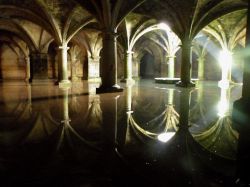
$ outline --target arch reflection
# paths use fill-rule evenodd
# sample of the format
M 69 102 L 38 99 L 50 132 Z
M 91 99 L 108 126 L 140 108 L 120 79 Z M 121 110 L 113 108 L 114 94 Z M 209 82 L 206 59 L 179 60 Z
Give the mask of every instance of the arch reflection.
M 134 116 L 134 113 L 131 106 L 132 104 L 132 87 L 128 85 L 127 90 L 127 121 L 128 125 L 133 131 L 136 135 L 141 137 L 146 138 L 153 140 L 157 140 L 162 142 L 166 142 L 170 140 L 175 134 L 178 130 L 179 119 L 179 115 L 175 109 L 174 104 L 174 89 L 168 89 L 167 95 L 167 99 L 163 99 L 159 102 L 165 103 L 165 107 L 164 107 L 162 112 L 158 115 L 152 119 L 143 124 L 137 121 Z M 148 111 L 149 114 L 152 111 Z M 159 109 L 161 106 L 158 105 Z
M 238 134 L 232 127 L 232 122 L 230 106 L 230 98 L 232 86 L 227 88 L 225 87 L 220 87 L 220 97 L 219 102 L 218 102 L 216 107 L 217 111 L 217 117 L 210 123 L 205 125 L 207 126 L 207 127 L 199 132 L 193 132 L 192 134 L 195 140 L 206 149 L 212 153 L 228 159 L 236 159 L 237 150 Z

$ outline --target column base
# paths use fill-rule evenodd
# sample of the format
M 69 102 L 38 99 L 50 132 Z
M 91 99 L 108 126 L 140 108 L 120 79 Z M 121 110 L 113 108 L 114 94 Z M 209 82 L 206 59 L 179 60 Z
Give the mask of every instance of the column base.
M 74 82 L 78 82 L 80 79 L 78 77 L 74 76 L 72 78 L 71 76 L 71 81 Z
M 218 82 L 218 86 L 221 88 L 228 88 L 230 84 L 230 81 L 229 81 L 222 80 Z
M 195 87 L 195 83 L 191 81 L 190 82 L 186 82 L 180 81 L 176 83 L 176 86 L 179 87 L 187 87 L 185 88 L 190 87 Z
M 101 86 L 98 88 L 96 88 L 96 92 L 97 94 L 100 93 L 112 93 L 119 92 L 123 92 L 123 87 L 122 89 L 119 85 L 115 85 L 111 87 Z
M 71 82 L 68 80 L 62 80 L 58 82 L 59 88 L 67 88 L 71 87 Z
M 29 78 L 26 78 L 25 81 L 27 84 L 31 83 L 33 81 Z
M 125 85 L 133 85 L 135 82 L 135 80 L 131 78 L 126 78 L 128 79 L 121 79 L 120 82 L 125 83 L 127 84 Z

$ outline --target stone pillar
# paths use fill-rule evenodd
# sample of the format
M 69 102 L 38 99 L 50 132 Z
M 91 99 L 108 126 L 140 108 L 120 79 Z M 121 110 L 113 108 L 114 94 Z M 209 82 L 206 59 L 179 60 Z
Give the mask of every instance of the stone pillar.
M 176 85 L 176 86 L 183 87 L 194 87 L 195 85 L 195 84 L 191 82 L 191 65 L 192 59 L 191 61 L 192 54 L 191 56 L 192 48 L 192 40 L 190 39 L 184 39 L 182 42 L 182 47 L 181 45 L 182 50 L 182 54 L 181 71 L 181 79 Z
M 30 70 L 31 72 L 30 65 L 30 58 L 29 57 L 25 57 L 26 67 L 26 79 L 25 77 L 26 82 L 31 82 L 31 73 Z
M 104 32 L 103 35 L 103 47 L 101 67 L 100 69 L 101 71 L 102 84 L 101 85 L 96 91 L 97 93 L 114 92 L 118 92 L 123 91 L 117 83 L 117 42 L 116 44 L 117 37 L 117 33 L 113 32 Z
M 174 65 L 175 57 L 176 56 L 168 56 L 168 78 L 174 78 L 175 76 L 175 65 L 174 67 L 175 63 Z
M 204 57 L 200 57 L 196 60 L 198 60 L 198 77 L 199 81 L 205 80 L 204 79 L 204 66 L 205 58 Z
M 101 81 L 100 74 L 100 57 L 98 56 L 92 57 L 94 56 L 89 56 L 88 59 L 88 81 L 91 82 L 99 82 Z
M 250 99 L 250 91 L 249 93 L 250 87 L 250 56 L 248 55 L 246 55 L 244 60 L 243 77 L 243 81 L 242 94 L 242 98 L 246 98 Z M 248 6 L 247 20 L 246 37 L 246 50 L 249 50 L 250 46 L 250 3 L 249 1 Z
M 232 52 L 228 50 L 223 49 L 225 50 L 221 51 L 220 57 L 220 61 L 222 74 L 222 78 L 219 82 L 218 85 L 221 86 L 228 87 L 231 81 L 231 76 L 232 60 Z
M 134 83 L 135 82 L 132 77 L 133 77 L 132 72 L 133 66 L 132 68 L 133 64 L 132 65 L 133 61 L 132 62 L 133 55 L 133 51 L 126 51 L 126 56 L 124 66 L 125 64 L 124 69 L 124 79 L 120 81 L 123 82 L 124 82 L 129 85 Z
M 228 75 L 227 80 L 228 78 L 229 83 L 232 83 L 232 68 L 233 58 L 233 54 L 231 51 L 231 60 L 232 58 L 231 62 L 228 67 Z
M 248 0 L 247 26 L 246 31 L 246 49 L 245 53 L 243 78 L 242 95 L 241 99 L 238 100 L 234 102 L 232 116 L 233 124 L 233 128 L 238 131 L 239 135 L 238 145 L 237 162 L 237 177 L 236 175 L 238 185 L 241 186 L 247 186 L 250 182 L 249 176 L 250 174 L 249 168 L 250 166 L 250 140 L 249 136 L 250 132 L 250 112 L 249 108 L 250 104 L 250 91 L 249 93 L 250 87 L 250 58 L 248 51 L 250 47 L 250 3 Z
M 67 63 L 68 65 L 67 58 L 67 50 L 70 48 L 66 46 L 68 45 L 62 45 L 64 46 L 59 46 L 58 51 L 58 77 L 59 87 L 66 87 L 70 86 L 71 83 L 70 82 L 68 79 L 68 72 Z
M 136 58 L 134 54 L 133 56 L 132 61 L 133 62 L 132 65 L 132 75 L 133 79 L 134 79 L 138 80 L 139 78 L 139 66 L 140 62 L 137 57 Z

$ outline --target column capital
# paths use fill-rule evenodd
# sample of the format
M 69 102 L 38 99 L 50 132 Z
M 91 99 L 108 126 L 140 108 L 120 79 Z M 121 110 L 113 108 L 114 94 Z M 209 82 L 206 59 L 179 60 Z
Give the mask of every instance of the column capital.
M 30 61 L 30 57 L 29 56 L 25 56 L 25 58 L 24 58 L 26 62 L 29 62 Z
M 134 52 L 130 50 L 128 50 L 127 49 L 126 54 L 134 54 Z
M 63 46 L 58 46 L 58 48 L 56 49 L 61 50 L 67 50 L 71 48 L 66 45 L 61 45 Z
M 99 56 L 93 56 L 92 54 L 91 59 L 96 60 L 100 60 L 101 57 Z
M 174 55 L 166 55 L 166 58 L 176 58 L 176 56 Z

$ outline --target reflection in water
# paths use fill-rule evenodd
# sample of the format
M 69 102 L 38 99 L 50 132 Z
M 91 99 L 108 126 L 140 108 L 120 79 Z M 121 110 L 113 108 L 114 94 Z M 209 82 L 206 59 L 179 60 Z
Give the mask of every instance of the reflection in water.
M 96 95 L 92 90 L 96 90 L 89 87 L 85 90 L 77 86 L 69 89 L 62 90 L 55 88 L 49 91 L 42 87 L 28 86 L 17 91 L 0 92 L 1 105 L 0 122 L 0 174 L 8 179 L 18 176 L 22 184 L 26 178 L 33 182 L 47 180 L 48 183 L 41 186 L 51 186 L 51 182 L 60 180 L 64 178 L 69 180 L 67 186 L 73 186 L 72 181 L 78 181 L 77 186 L 136 186 L 165 186 L 167 180 L 170 186 L 186 186 L 190 185 L 203 186 L 216 186 L 221 187 L 226 186 L 233 177 L 235 156 L 236 152 L 237 134 L 231 127 L 230 106 L 230 89 L 221 89 L 219 107 L 212 102 L 218 99 L 218 87 L 199 89 L 182 89 L 163 85 L 164 89 L 152 89 L 153 85 L 146 87 L 134 86 L 127 87 L 125 92 L 119 96 L 115 94 L 104 94 Z M 15 100 L 10 98 L 9 93 L 15 94 Z M 30 171 L 28 175 L 24 172 L 28 166 Z M 65 181 L 61 181 L 58 186 L 63 186 Z M 87 90 L 91 91 L 88 95 L 84 94 Z M 37 186 L 35 182 L 29 186 Z M 216 111 L 216 116 L 211 111 Z M 236 98 L 232 95 L 231 100 Z
M 238 134 L 232 127 L 232 122 L 230 113 L 229 108 L 230 96 L 231 88 L 229 88 L 221 87 L 221 90 L 220 99 L 217 106 L 217 115 L 218 115 L 217 119 L 212 122 L 205 131 L 198 133 L 194 133 L 193 135 L 196 140 L 204 147 L 215 154 L 231 159 L 236 159 L 237 145 Z
M 204 105 L 204 101 L 203 103 L 204 97 L 204 87 L 201 83 L 199 86 L 197 99 L 194 106 L 190 111 L 189 120 L 190 125 L 196 125 L 192 122 L 198 123 L 199 125 L 203 125 L 207 124 L 207 121 L 205 115 L 207 112 L 206 107 Z
M 63 98 L 62 102 L 63 106 L 62 105 L 63 111 L 63 119 L 61 122 L 62 128 L 60 138 L 58 142 L 57 149 L 58 150 L 62 145 L 65 140 L 67 140 L 67 141 L 72 148 L 74 145 L 72 139 L 72 134 L 86 145 L 97 150 L 100 150 L 94 143 L 87 140 L 76 131 L 71 125 L 71 121 L 69 115 L 69 90 L 67 89 L 63 89 Z M 100 105 L 100 103 L 97 98 L 94 98 L 91 102 L 86 113 L 85 118 L 85 130 L 89 131 L 90 127 L 92 130 L 100 127 L 102 120 Z
M 153 119 L 147 122 L 146 121 L 146 125 L 139 125 L 133 117 L 133 112 L 131 111 L 132 93 L 131 89 L 133 88 L 129 87 L 127 88 L 128 92 L 127 96 L 128 106 L 128 110 L 127 115 L 129 126 L 130 124 L 133 130 L 134 130 L 137 135 L 139 132 L 146 137 L 150 138 L 151 139 L 158 139 L 159 141 L 166 142 L 172 138 L 175 134 L 178 129 L 177 125 L 179 124 L 179 115 L 175 110 L 173 103 L 174 95 L 174 90 L 169 88 L 168 93 L 168 103 L 167 103 L 164 111 Z M 151 130 L 146 130 L 142 127 L 150 127 Z

